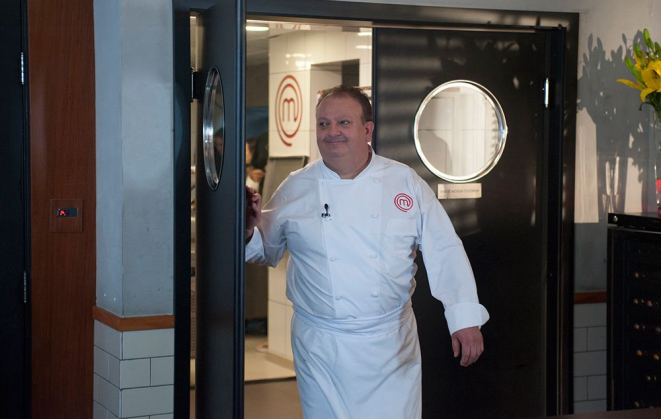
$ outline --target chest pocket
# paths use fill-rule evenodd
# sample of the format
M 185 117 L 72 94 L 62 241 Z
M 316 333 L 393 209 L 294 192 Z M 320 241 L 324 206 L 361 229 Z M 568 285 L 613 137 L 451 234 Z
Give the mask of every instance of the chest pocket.
M 412 253 L 418 235 L 416 223 L 414 219 L 391 219 L 388 222 L 384 239 L 384 246 L 392 256 L 400 258 L 408 258 Z

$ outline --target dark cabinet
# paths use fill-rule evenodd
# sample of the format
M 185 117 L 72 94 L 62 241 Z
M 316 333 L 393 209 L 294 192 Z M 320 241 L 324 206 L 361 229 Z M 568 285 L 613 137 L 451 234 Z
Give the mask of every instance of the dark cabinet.
M 661 219 L 655 214 L 609 214 L 608 245 L 608 339 L 609 346 L 608 363 L 608 398 L 609 410 L 661 407 Z

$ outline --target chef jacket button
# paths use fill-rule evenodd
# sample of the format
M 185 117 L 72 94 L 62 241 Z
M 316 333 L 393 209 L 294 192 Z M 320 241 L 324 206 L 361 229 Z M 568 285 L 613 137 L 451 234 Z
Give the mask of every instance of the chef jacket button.
M 373 253 L 369 255 L 371 257 L 369 258 L 376 259 L 377 257 L 378 256 L 374 253 Z
M 332 262 L 334 262 L 338 259 L 335 257 L 331 257 L 330 260 Z
M 373 213 L 375 214 L 371 214 L 371 217 L 375 219 L 379 218 L 379 214 Z
M 373 182 L 377 184 L 381 182 L 380 181 L 379 179 L 373 179 Z
M 342 296 L 338 296 L 340 295 L 336 296 L 335 295 L 335 300 L 339 301 L 340 300 L 342 299 Z
M 325 182 L 321 182 L 322 186 L 326 186 L 326 182 L 324 181 Z
M 377 297 L 379 296 L 377 292 L 373 292 L 372 294 L 371 292 L 371 297 L 375 298 L 379 298 Z

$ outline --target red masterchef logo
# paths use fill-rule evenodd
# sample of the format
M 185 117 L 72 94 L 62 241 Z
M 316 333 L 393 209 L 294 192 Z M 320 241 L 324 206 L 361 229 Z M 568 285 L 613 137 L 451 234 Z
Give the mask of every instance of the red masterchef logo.
M 302 119 L 303 107 L 302 93 L 299 85 L 296 79 L 293 75 L 288 75 L 283 78 L 278 87 L 275 100 L 275 111 L 276 127 L 280 138 L 286 146 L 291 147 L 291 140 L 298 132 L 300 128 Z
M 411 197 L 403 193 L 400 193 L 395 197 L 394 202 L 397 208 L 401 211 L 406 212 L 411 209 L 413 205 L 413 201 Z

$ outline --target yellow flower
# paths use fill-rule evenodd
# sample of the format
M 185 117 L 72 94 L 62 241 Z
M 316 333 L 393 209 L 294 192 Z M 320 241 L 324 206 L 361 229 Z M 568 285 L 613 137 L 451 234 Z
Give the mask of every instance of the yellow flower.
M 641 76 L 645 84 L 644 89 L 641 89 L 641 101 L 644 102 L 647 95 L 654 92 L 658 92 L 661 93 L 661 60 L 656 60 L 650 62 L 646 68 L 641 71 Z
M 625 79 L 618 79 L 617 82 L 620 82 L 632 88 L 637 89 L 642 91 L 644 88 L 644 86 L 641 86 L 639 82 L 639 84 L 636 84 L 629 80 Z

